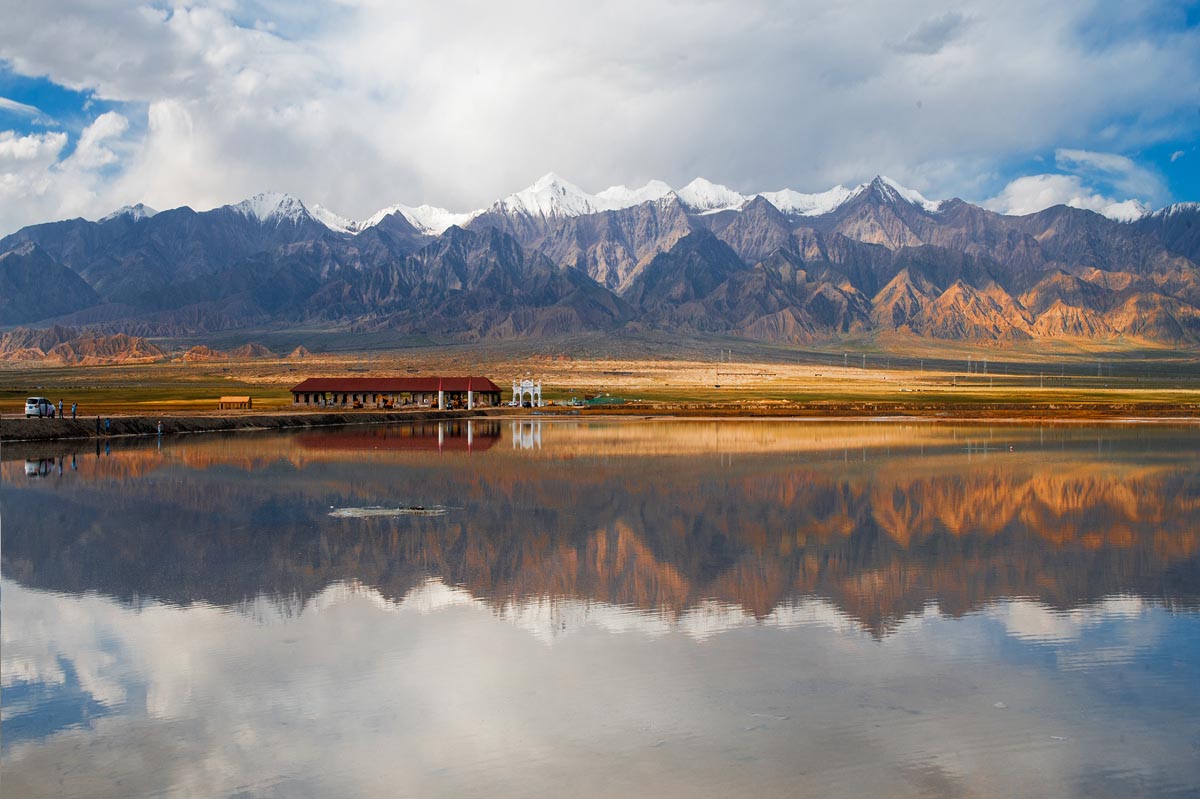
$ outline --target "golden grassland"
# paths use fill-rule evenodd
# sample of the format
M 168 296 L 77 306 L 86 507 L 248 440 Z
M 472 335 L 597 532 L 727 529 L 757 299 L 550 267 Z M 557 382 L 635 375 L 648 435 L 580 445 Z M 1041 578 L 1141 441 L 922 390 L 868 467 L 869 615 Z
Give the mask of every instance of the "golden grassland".
M 1088 415 L 1089 409 L 1107 409 L 1108 414 L 1200 415 L 1200 359 L 1191 351 L 1063 345 L 1000 349 L 927 342 L 899 348 L 895 342 L 864 342 L 807 350 L 739 341 L 696 343 L 668 347 L 652 342 L 615 344 L 594 341 L 521 345 L 498 343 L 453 344 L 367 352 L 341 351 L 303 357 L 189 362 L 177 358 L 159 363 L 70 367 L 33 364 L 0 364 L 0 413 L 21 414 L 24 397 L 36 395 L 79 405 L 79 415 L 195 415 L 217 412 L 217 398 L 223 395 L 251 395 L 255 412 L 292 410 L 289 387 L 312 376 L 467 374 L 489 376 L 506 391 L 514 378 L 530 377 L 542 380 L 546 399 L 557 402 L 607 395 L 625 400 L 626 405 L 604 408 L 607 413 L 664 411 L 745 414 L 977 411 L 984 416 L 1011 412 L 1056 415 Z

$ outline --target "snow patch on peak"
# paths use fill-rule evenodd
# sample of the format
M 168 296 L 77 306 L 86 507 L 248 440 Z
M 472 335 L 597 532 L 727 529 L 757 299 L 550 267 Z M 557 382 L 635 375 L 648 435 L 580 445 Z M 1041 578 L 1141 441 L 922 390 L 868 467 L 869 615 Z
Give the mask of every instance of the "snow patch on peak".
M 337 214 L 318 204 L 312 207 L 311 212 L 312 216 L 319 222 L 329 229 L 337 232 L 350 233 L 357 233 L 357 223 L 347 218 Z
M 427 233 L 440 234 L 453 225 L 461 227 L 480 214 L 483 210 L 477 210 L 461 213 L 452 212 L 444 208 L 424 204 L 414 207 L 405 207 L 400 210 L 412 224 L 420 230 Z
M 786 214 L 806 216 L 819 216 L 834 211 L 848 200 L 860 193 L 860 189 L 849 189 L 839 184 L 828 191 L 812 194 L 801 193 L 790 189 L 784 189 L 773 192 L 765 192 L 758 195 L 766 199 L 779 210 Z
M 248 218 L 252 218 L 262 223 L 270 223 L 279 224 L 285 222 L 298 223 L 311 216 L 301 201 L 287 194 L 272 192 L 265 192 L 256 195 L 235 205 L 227 206 L 232 210 Z
M 1150 214 L 1150 208 L 1140 201 L 1135 199 L 1130 199 L 1125 201 L 1110 203 L 1099 212 L 1104 216 L 1119 222 L 1134 222 Z
M 598 208 L 593 197 L 575 185 L 550 172 L 538 179 L 533 185 L 496 202 L 490 210 L 512 214 L 522 214 L 547 218 L 556 218 L 576 216 L 594 213 L 603 209 Z
M 741 194 L 720 184 L 715 184 L 703 178 L 697 178 L 676 193 L 681 202 L 691 210 L 703 214 L 707 214 L 727 210 L 734 210 L 742 207 L 746 203 L 748 198 Z
M 598 193 L 594 198 L 595 203 L 607 210 L 616 210 L 632 207 L 648 202 L 656 201 L 672 193 L 672 188 L 663 181 L 652 180 L 640 188 L 629 188 L 623 185 L 613 186 Z
M 128 217 L 135 222 L 150 218 L 157 214 L 156 210 L 147 206 L 142 203 L 138 203 L 132 206 L 128 205 L 124 206 L 98 220 L 100 222 L 106 222 L 121 217 Z
M 858 187 L 857 193 L 870 189 L 875 189 L 883 198 L 895 201 L 902 201 L 922 209 L 929 213 L 937 213 L 943 205 L 943 201 L 931 201 L 927 199 L 917 191 L 903 186 L 897 182 L 885 176 L 879 175 L 868 184 L 864 184 Z
M 1200 212 L 1200 202 L 1181 202 L 1168 205 L 1148 215 L 1155 218 L 1164 218 L 1173 216 L 1183 213 L 1193 213 Z
M 415 228 L 422 233 L 439 235 L 453 225 L 462 226 L 480 214 L 483 210 L 478 210 L 461 213 L 452 212 L 446 209 L 425 204 L 414 207 L 398 204 L 380 210 L 363 222 L 358 223 L 354 232 L 360 232 L 376 225 L 391 214 L 399 213 Z
M 546 173 L 537 180 L 528 188 L 536 190 L 552 189 L 560 186 L 565 187 L 577 188 L 572 184 L 559 176 L 555 172 L 551 171 Z

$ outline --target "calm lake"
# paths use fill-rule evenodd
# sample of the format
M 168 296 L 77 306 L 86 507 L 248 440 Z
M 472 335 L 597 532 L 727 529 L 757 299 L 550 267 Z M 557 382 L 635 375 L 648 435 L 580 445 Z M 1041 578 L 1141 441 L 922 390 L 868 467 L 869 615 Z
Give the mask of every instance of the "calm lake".
M 1200 795 L 1200 427 L 1163 425 L 1037 426 L 741 421 L 486 421 L 168 439 L 28 448 L 5 444 L 0 465 L 2 526 L 2 786 L 10 797 L 777 796 L 848 797 L 1161 797 Z

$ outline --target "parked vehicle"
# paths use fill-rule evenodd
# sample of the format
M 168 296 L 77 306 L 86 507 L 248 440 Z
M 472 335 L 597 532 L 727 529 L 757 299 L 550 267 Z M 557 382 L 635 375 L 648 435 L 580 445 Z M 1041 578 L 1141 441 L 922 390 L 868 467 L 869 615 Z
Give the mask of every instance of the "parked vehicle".
M 25 414 L 26 418 L 36 417 L 46 417 L 53 418 L 55 415 L 55 406 L 49 399 L 42 397 L 31 397 L 27 399 L 25 407 Z

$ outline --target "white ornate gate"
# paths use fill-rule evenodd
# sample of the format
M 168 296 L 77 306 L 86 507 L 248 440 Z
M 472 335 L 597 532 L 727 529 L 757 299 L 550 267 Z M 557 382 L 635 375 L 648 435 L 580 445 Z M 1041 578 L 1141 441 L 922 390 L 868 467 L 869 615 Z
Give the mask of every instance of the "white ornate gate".
M 543 407 L 541 382 L 527 378 L 519 381 L 514 380 L 512 392 L 513 396 L 512 405 L 522 408 L 527 400 L 531 407 Z

